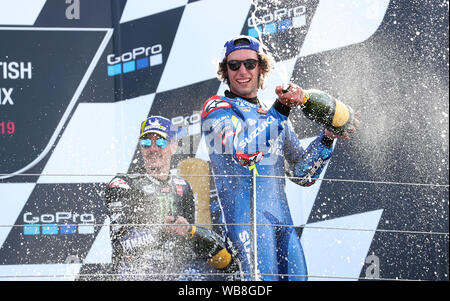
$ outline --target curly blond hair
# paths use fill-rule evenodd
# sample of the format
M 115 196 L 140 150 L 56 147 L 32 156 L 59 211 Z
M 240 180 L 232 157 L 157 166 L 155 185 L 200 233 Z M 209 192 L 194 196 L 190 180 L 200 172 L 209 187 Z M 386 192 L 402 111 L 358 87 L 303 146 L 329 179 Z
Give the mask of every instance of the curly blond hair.
M 259 88 L 264 89 L 265 87 L 264 81 L 268 74 L 269 74 L 273 64 L 273 60 L 271 56 L 267 54 L 263 53 L 258 53 L 258 62 L 261 72 L 258 83 L 259 83 Z M 227 66 L 227 58 L 225 58 L 218 64 L 217 78 L 221 81 L 229 85 L 228 73 Z

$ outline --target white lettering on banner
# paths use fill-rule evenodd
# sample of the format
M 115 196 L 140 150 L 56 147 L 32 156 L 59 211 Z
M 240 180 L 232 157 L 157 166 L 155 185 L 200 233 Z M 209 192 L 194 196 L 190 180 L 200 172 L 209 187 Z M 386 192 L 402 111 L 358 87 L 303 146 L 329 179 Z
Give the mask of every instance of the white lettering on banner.
M 13 88 L 0 88 L 0 105 L 14 105 L 11 95 L 13 91 Z
M 0 62 L 0 75 L 2 79 L 7 80 L 21 80 L 28 79 L 28 80 L 32 79 L 32 71 L 33 67 L 31 62 L 18 62 L 12 61 L 14 62 Z M 12 94 L 14 90 L 13 88 L 8 88 L 0 87 L 0 105 L 14 105 L 14 100 L 13 102 Z
M 80 18 L 80 4 L 79 0 L 65 0 L 66 4 L 71 4 L 67 7 L 65 15 L 67 19 L 70 20 L 76 19 L 79 20 Z
M 172 122 L 173 126 L 176 131 L 180 128 L 186 128 L 187 132 L 185 133 L 190 136 L 193 135 L 199 134 L 201 131 L 201 113 L 200 111 L 198 112 L 193 112 L 193 114 L 189 116 L 177 116 L 173 118 L 172 117 Z
M 191 125 L 193 124 L 202 122 L 201 121 L 201 112 L 197 113 L 192 114 L 194 115 L 186 116 L 179 116 L 172 118 L 172 122 L 175 127 Z
M 274 22 L 279 21 L 285 18 L 298 17 L 296 16 L 304 15 L 306 12 L 306 7 L 304 6 L 297 6 L 299 7 L 291 8 L 284 8 L 276 10 L 273 12 L 258 18 L 254 17 L 253 16 L 248 19 L 248 26 L 250 27 L 254 27 L 258 26 L 262 24 L 266 24 L 276 21 Z
M 32 79 L 32 71 L 33 67 L 31 62 L 0 62 L 0 73 L 3 79 L 8 79 L 12 80 L 21 79 Z
M 147 56 L 154 55 L 158 54 L 162 52 L 162 46 L 161 44 L 157 44 L 146 48 L 144 47 L 139 47 L 134 49 L 129 52 L 124 53 L 120 56 L 115 56 L 115 54 L 111 54 L 107 56 L 107 63 L 110 65 L 114 65 L 123 62 L 127 62 L 133 60 L 134 60 L 138 57 L 143 55 Z
M 366 270 L 366 278 L 371 279 L 376 279 L 380 277 L 380 259 L 375 255 L 368 255 L 370 256 L 366 257 L 365 263 L 369 264 L 369 265 Z
M 95 222 L 95 218 L 93 214 L 88 213 L 80 214 L 76 213 L 72 214 L 71 212 L 57 212 L 54 214 L 43 214 L 39 216 L 35 216 L 30 212 L 26 212 L 23 216 L 24 223 L 33 224 L 40 223 L 38 222 L 45 223 L 55 223 L 53 222 L 60 223 L 69 222 L 78 223 L 80 222 L 84 224 L 91 224 Z

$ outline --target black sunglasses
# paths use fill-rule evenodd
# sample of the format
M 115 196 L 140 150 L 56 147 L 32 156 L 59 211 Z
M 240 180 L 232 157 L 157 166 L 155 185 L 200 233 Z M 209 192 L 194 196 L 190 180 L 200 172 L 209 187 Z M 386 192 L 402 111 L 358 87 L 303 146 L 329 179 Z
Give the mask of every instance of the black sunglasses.
M 253 70 L 256 66 L 258 62 L 258 60 L 254 59 L 248 59 L 246 60 L 241 61 L 239 60 L 231 60 L 227 62 L 228 67 L 233 71 L 234 71 L 238 70 L 241 66 L 242 63 L 244 63 L 245 68 L 248 70 Z

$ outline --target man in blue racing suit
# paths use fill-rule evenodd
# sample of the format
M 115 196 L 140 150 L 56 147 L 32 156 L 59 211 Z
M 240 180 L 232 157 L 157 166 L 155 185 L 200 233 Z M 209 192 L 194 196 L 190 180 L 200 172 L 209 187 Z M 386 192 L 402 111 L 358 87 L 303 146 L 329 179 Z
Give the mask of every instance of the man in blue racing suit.
M 293 130 L 288 118 L 291 108 L 301 104 L 303 100 L 303 91 L 298 85 L 290 83 L 289 88 L 280 85 L 276 87 L 277 99 L 270 109 L 264 108 L 257 97 L 258 89 L 264 87 L 264 78 L 269 71 L 271 62 L 270 57 L 260 51 L 260 44 L 256 39 L 246 36 L 239 36 L 225 43 L 225 57 L 219 66 L 218 77 L 228 84 L 230 90 L 225 91 L 225 96 L 213 96 L 205 102 L 202 112 L 202 129 L 210 155 L 211 163 L 219 198 L 220 223 L 225 234 L 233 246 L 238 252 L 246 278 L 256 280 L 307 280 L 307 268 L 300 240 L 294 228 L 285 192 L 285 174 L 290 172 L 295 183 L 304 186 L 310 186 L 317 180 L 327 161 L 331 158 L 334 138 L 342 138 L 349 139 L 348 133 L 338 137 L 326 129 L 305 149 L 301 147 L 300 142 Z M 251 202 L 256 197 L 255 209 Z M 252 212 L 256 212 L 256 220 L 252 217 Z

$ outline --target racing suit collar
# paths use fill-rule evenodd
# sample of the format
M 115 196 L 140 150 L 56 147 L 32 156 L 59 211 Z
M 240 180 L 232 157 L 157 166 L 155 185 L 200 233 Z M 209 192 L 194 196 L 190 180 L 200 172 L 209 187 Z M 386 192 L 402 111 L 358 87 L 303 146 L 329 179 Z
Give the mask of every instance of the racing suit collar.
M 145 176 L 152 182 L 157 185 L 166 185 L 170 182 L 172 178 L 170 174 L 166 179 L 160 179 L 148 174 L 149 173 L 145 173 Z
M 242 97 L 238 95 L 237 95 L 232 92 L 228 90 L 227 90 L 224 92 L 226 97 L 230 98 L 234 98 L 238 97 L 247 101 L 254 104 L 259 105 L 259 99 L 257 97 L 249 98 Z

